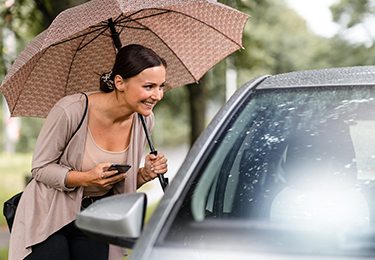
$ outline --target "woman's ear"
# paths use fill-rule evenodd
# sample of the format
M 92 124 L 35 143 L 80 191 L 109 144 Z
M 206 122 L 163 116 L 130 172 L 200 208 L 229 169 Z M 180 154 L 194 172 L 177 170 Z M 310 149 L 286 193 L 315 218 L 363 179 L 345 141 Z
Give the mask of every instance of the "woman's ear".
M 114 83 L 117 90 L 121 92 L 123 92 L 125 87 L 125 82 L 121 76 L 120 75 L 116 75 L 114 79 Z

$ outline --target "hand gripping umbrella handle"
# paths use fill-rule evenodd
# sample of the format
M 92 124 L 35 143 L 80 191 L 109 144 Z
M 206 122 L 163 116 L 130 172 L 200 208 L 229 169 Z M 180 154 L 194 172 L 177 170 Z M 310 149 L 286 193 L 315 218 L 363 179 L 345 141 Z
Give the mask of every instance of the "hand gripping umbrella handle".
M 161 186 L 163 190 L 164 191 L 166 190 L 164 189 L 168 186 L 169 182 L 167 177 L 166 179 L 163 174 L 157 174 L 157 176 L 161 185 Z M 155 156 L 159 153 L 155 150 L 152 151 L 148 154 L 154 154 Z
M 140 120 L 141 118 L 142 125 L 144 129 L 148 143 L 149 143 L 150 150 L 151 150 L 150 154 L 154 154 L 156 156 L 158 153 L 154 148 L 149 132 L 146 124 L 145 119 L 143 115 L 139 114 Z M 159 181 L 164 192 L 165 190 L 165 189 L 168 185 L 168 178 L 165 178 L 163 174 L 157 174 Z

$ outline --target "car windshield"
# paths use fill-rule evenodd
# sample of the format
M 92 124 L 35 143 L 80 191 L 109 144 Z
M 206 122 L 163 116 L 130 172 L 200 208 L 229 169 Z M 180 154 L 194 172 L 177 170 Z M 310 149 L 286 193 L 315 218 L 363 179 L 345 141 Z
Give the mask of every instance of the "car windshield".
M 206 159 L 191 185 L 185 199 L 160 244 L 171 244 L 185 247 L 202 245 L 215 248 L 231 244 L 235 248 L 251 250 L 328 253 L 339 254 L 351 252 L 366 254 L 374 249 L 374 234 L 372 226 L 375 221 L 375 88 L 366 86 L 348 87 L 332 87 L 262 90 L 254 91 L 250 96 L 229 120 L 227 126 L 213 142 L 206 155 Z

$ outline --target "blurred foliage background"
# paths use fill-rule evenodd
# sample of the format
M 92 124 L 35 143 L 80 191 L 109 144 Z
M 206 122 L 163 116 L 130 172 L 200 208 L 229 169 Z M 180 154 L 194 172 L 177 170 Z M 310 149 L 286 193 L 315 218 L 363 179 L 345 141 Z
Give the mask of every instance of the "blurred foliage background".
M 152 137 L 156 147 L 190 146 L 226 100 L 226 71 L 229 69 L 237 71 L 237 88 L 259 75 L 283 73 L 298 70 L 302 70 L 349 66 L 371 65 L 375 63 L 375 31 L 373 27 L 375 16 L 375 0 L 338 0 L 331 8 L 333 20 L 340 26 L 340 30 L 330 39 L 315 34 L 308 27 L 305 20 L 286 4 L 285 0 L 220 0 L 218 1 L 250 15 L 243 34 L 243 49 L 234 53 L 211 69 L 197 84 L 181 87 L 165 93 L 163 100 L 155 108 L 156 123 Z M 54 18 L 63 10 L 88 1 L 86 0 L 0 0 L 0 80 L 2 81 L 13 61 L 26 45 L 38 34 L 47 28 Z M 7 139 L 4 128 L 0 133 L 0 175 L 2 179 L 0 186 L 0 202 L 7 198 L 12 192 L 23 189 L 24 178 L 31 170 L 31 157 L 37 137 L 44 120 L 40 118 L 21 117 L 20 137 L 14 145 L 14 153 L 6 152 Z M 365 42 L 353 41 L 352 32 L 361 28 L 368 36 Z M 0 122 L 5 122 L 7 118 L 3 115 L 6 108 L 5 100 L 0 93 Z M 9 34 L 14 34 L 15 42 L 10 47 L 3 43 Z M 319 20 L 319 14 L 315 15 Z
M 318 69 L 332 67 L 371 65 L 375 64 L 375 31 L 373 27 L 375 18 L 375 0 L 338 0 L 331 8 L 333 19 L 340 26 L 340 30 L 331 39 L 314 34 L 303 19 L 282 0 L 218 0 L 223 3 L 251 15 L 244 30 L 243 41 L 244 49 L 234 53 L 211 69 L 198 84 L 178 88 L 166 93 L 163 100 L 155 107 L 156 125 L 152 136 L 156 147 L 191 145 L 226 100 L 226 70 L 231 69 L 237 72 L 237 86 L 239 87 L 253 78 L 261 75 L 283 73 L 298 70 Z M 17 55 L 35 36 L 47 28 L 56 15 L 65 9 L 87 2 L 84 0 L 0 0 L 0 82 L 5 77 L 7 70 Z M 14 153 L 5 152 L 6 139 L 4 131 L 0 131 L 0 204 L 17 192 L 23 189 L 25 183 L 24 178 L 30 172 L 32 151 L 39 132 L 44 120 L 39 118 L 30 118 L 22 117 L 20 136 L 16 143 Z M 4 46 L 4 40 L 8 34 L 15 34 L 14 54 Z M 359 28 L 368 36 L 364 43 L 353 41 L 353 32 Z M 6 107 L 5 100 L 0 97 L 0 123 L 5 120 L 3 111 Z M 0 252 L 0 259 L 6 259 L 6 253 Z M 4 219 L 0 217 L 0 226 L 4 224 Z M 319 20 L 319 14 L 315 15 Z
M 326 38 L 316 35 L 307 27 L 306 22 L 293 10 L 289 8 L 283 0 L 219 0 L 223 3 L 251 15 L 246 25 L 243 37 L 244 49 L 236 52 L 210 70 L 198 84 L 193 84 L 189 86 L 175 89 L 166 93 L 163 101 L 156 106 L 154 111 L 157 119 L 153 138 L 156 145 L 173 146 L 183 143 L 192 144 L 217 111 L 226 101 L 225 91 L 226 85 L 225 72 L 228 67 L 237 71 L 237 86 L 239 87 L 254 77 L 266 74 L 274 74 L 300 70 L 347 66 L 368 65 L 374 64 L 375 58 L 374 35 L 370 35 L 374 28 L 368 28 L 370 40 L 365 43 L 353 43 L 350 39 L 350 30 L 356 27 L 365 25 L 374 18 L 375 0 L 342 0 L 331 7 L 334 20 L 341 26 L 341 30 L 333 38 Z M 36 35 L 45 30 L 58 13 L 67 8 L 86 2 L 85 0 L 1 0 L 0 5 L 0 36 L 2 40 L 5 33 L 14 32 L 16 39 L 16 55 L 20 52 Z M 31 152 L 44 119 L 32 118 L 21 118 L 22 125 L 20 136 L 15 148 L 16 152 L 25 153 Z M 2 55 L 0 55 L 0 79 L 4 78 L 8 67 L 15 57 L 9 57 L 8 51 L 0 40 Z M 0 133 L 1 145 L 4 145 L 4 134 Z M 200 102 L 194 105 L 192 101 L 199 98 Z M 1 152 L 5 149 L 0 147 Z

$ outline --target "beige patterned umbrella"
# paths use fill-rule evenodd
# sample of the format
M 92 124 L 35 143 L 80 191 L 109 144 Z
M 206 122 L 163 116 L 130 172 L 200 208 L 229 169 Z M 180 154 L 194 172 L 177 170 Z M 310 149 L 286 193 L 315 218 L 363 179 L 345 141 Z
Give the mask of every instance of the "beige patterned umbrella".
M 212 0 L 93 0 L 89 2 L 63 11 L 52 23 L 48 29 L 40 34 L 29 43 L 18 57 L 8 72 L 0 87 L 0 91 L 4 94 L 12 116 L 25 116 L 46 117 L 51 108 L 60 98 L 73 93 L 99 90 L 99 75 L 111 70 L 117 51 L 122 45 L 134 44 L 140 44 L 152 49 L 167 61 L 168 65 L 166 85 L 166 90 L 197 81 L 213 66 L 228 55 L 242 47 L 242 34 L 244 26 L 249 16 L 236 10 Z M 141 116 L 146 134 L 152 153 L 157 153 L 154 149 L 143 117 Z M 168 182 L 159 174 L 159 180 L 164 190 Z
M 12 116 L 25 116 L 46 117 L 53 105 L 63 96 L 84 91 L 94 91 L 99 89 L 99 75 L 110 70 L 113 64 L 117 50 L 120 46 L 134 43 L 143 45 L 152 49 L 167 61 L 168 65 L 166 90 L 198 81 L 205 73 L 217 63 L 228 55 L 242 47 L 242 34 L 244 26 L 249 16 L 229 7 L 211 0 L 92 0 L 92 1 L 64 11 L 57 16 L 48 29 L 41 33 L 28 44 L 18 57 L 8 72 L 0 87 L 0 91 L 4 94 Z

